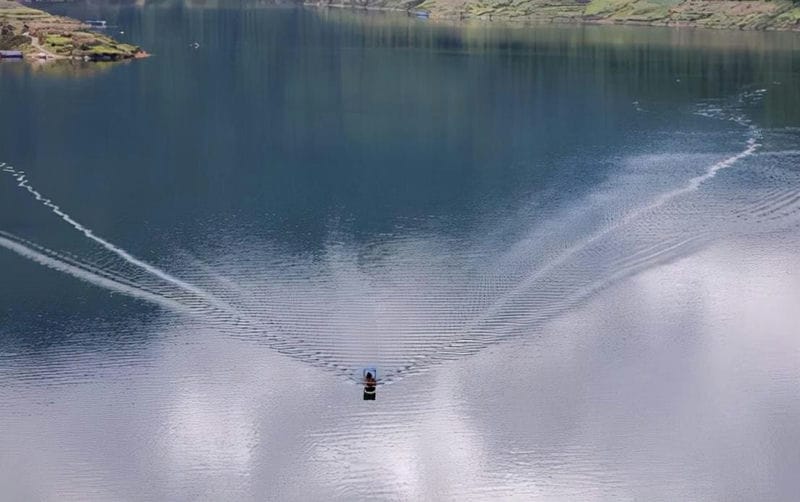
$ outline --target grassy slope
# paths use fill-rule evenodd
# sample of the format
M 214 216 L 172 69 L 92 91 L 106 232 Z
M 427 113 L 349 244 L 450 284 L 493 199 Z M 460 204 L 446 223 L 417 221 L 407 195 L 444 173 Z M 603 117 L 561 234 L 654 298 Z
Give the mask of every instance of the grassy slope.
M 93 32 L 80 21 L 60 16 L 54 16 L 40 10 L 29 8 L 7 0 L 0 0 L 0 50 L 21 50 L 29 57 L 35 57 L 41 51 L 36 46 L 37 41 L 43 50 L 58 57 L 71 58 L 85 58 L 94 59 L 99 58 L 124 59 L 134 57 L 141 51 L 138 47 L 120 43 L 105 35 Z
M 361 7 L 373 7 L 420 10 L 427 11 L 434 18 L 482 19 L 510 20 L 536 22 L 557 22 L 561 21 L 689 26 L 730 29 L 774 29 L 787 30 L 800 29 L 800 8 L 790 0 L 595 0 L 588 1 L 573 0 L 310 0 L 314 5 L 331 5 Z

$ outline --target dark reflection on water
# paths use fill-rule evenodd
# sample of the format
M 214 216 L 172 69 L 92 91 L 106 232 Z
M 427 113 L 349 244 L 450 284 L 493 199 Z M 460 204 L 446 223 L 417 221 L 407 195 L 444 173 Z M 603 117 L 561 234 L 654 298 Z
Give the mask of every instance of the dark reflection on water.
M 0 493 L 15 499 L 214 499 L 441 498 L 785 498 L 796 491 L 789 467 L 800 467 L 798 437 L 788 425 L 800 412 L 789 382 L 796 381 L 797 317 L 787 306 L 800 297 L 794 253 L 800 209 L 797 35 L 603 27 L 446 26 L 396 16 L 281 8 L 196 8 L 164 3 L 138 8 L 78 4 L 47 7 L 80 18 L 105 18 L 118 37 L 147 47 L 154 58 L 85 72 L 70 66 L 50 70 L 0 63 L 0 144 L 0 284 Z M 370 363 L 395 384 L 379 387 L 376 406 L 364 407 L 356 387 L 342 384 Z M 93 240 L 18 186 L 24 170 L 29 185 L 103 240 Z M 730 457 L 753 458 L 763 468 L 748 470 Z M 756 333 L 777 350 L 758 346 Z

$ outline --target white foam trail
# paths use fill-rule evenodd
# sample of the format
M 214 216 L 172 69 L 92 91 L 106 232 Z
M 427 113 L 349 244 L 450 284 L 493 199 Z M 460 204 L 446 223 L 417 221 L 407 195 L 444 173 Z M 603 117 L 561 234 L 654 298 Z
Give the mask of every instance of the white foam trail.
M 520 272 L 501 274 L 497 288 L 490 278 L 439 289 L 424 287 L 450 281 L 451 276 L 428 274 L 424 283 L 408 280 L 409 288 L 398 287 L 395 276 L 373 276 L 362 272 L 332 251 L 330 268 L 311 275 L 309 265 L 294 272 L 281 268 L 279 276 L 258 276 L 259 264 L 244 277 L 237 265 L 232 278 L 192 257 L 194 267 L 179 272 L 183 278 L 231 307 L 220 309 L 167 283 L 158 285 L 174 294 L 173 298 L 157 289 L 147 291 L 144 283 L 161 281 L 149 275 L 145 281 L 130 279 L 129 286 L 176 302 L 231 337 L 268 343 L 276 352 L 347 376 L 367 360 L 384 368 L 384 384 L 417 373 L 443 361 L 467 356 L 509 337 L 526 334 L 624 277 L 691 252 L 722 233 L 713 220 L 701 228 L 709 232 L 685 237 L 671 213 L 675 199 L 697 190 L 720 172 L 758 150 L 761 133 L 741 119 L 751 133 L 743 150 L 711 165 L 699 164 L 702 174 L 682 181 L 679 187 L 654 196 L 626 214 L 581 233 L 568 247 L 552 251 L 551 259 L 528 260 L 514 269 Z M 89 272 L 123 283 L 126 275 L 145 276 L 125 265 L 125 274 L 104 273 L 102 264 Z M 46 248 L 29 245 L 48 256 L 86 270 L 83 262 L 52 253 Z M 781 192 L 769 208 L 789 206 Z M 372 286 L 372 281 L 393 285 L 387 292 Z M 263 282 L 247 288 L 250 275 Z M 518 248 L 530 255 L 535 248 L 524 244 Z M 471 306 L 464 309 L 455 309 L 456 299 Z M 422 264 L 409 259 L 401 266 Z M 5 172 L 19 173 L 0 164 Z M 555 219 L 554 224 L 563 225 L 563 219 Z M 118 262 L 109 252 L 102 254 Z M 372 331 L 387 335 L 375 336 Z
M 509 291 L 486 309 L 482 314 L 475 318 L 464 328 L 468 331 L 472 331 L 492 316 L 498 313 L 517 295 L 530 287 L 545 274 L 564 263 L 571 257 L 616 229 L 629 223 L 644 214 L 655 209 L 680 196 L 696 190 L 704 183 L 715 177 L 718 172 L 749 156 L 753 155 L 760 145 L 757 139 L 759 135 L 757 129 L 750 127 L 753 135 L 748 139 L 744 150 L 712 165 L 705 173 L 691 179 L 682 187 L 665 193 L 656 198 L 653 202 L 628 214 L 613 224 L 602 229 L 586 239 L 575 244 L 541 268 L 535 271 L 525 280 Z
M 42 265 L 67 274 L 89 283 L 136 298 L 144 300 L 181 313 L 185 313 L 190 310 L 181 304 L 152 293 L 141 290 L 132 286 L 120 283 L 51 257 L 5 237 L 0 235 L 0 246 Z
M 264 329 L 263 324 L 269 324 L 272 329 L 280 329 L 268 320 L 254 320 L 234 307 L 198 287 L 176 278 L 152 265 L 136 258 L 129 253 L 96 235 L 89 229 L 73 219 L 50 200 L 46 198 L 29 184 L 24 171 L 19 171 L 4 163 L 0 167 L 2 171 L 10 174 L 18 181 L 18 186 L 25 189 L 35 198 L 75 229 L 124 260 L 169 283 L 177 286 L 182 290 L 193 294 L 213 307 L 230 315 L 226 321 L 235 326 L 245 323 L 252 328 L 260 331 Z M 1 245 L 39 263 L 82 279 L 102 287 L 106 287 L 184 312 L 211 314 L 207 319 L 214 320 L 214 314 L 196 306 L 185 305 L 178 300 L 174 300 L 160 294 L 151 292 L 137 285 L 131 280 L 124 278 L 115 281 L 115 274 L 78 262 L 74 265 L 54 251 L 41 247 L 47 254 L 40 252 L 25 244 L 24 240 L 1 231 L 0 236 L 3 240 Z M 283 342 L 285 338 L 274 333 L 269 333 L 272 342 Z
M 4 231 L 0 231 L 0 235 L 20 244 L 30 249 L 41 253 L 54 259 L 73 266 L 94 274 L 131 287 L 180 303 L 180 300 L 174 299 L 160 292 L 154 291 L 145 285 L 138 284 L 132 279 L 81 261 L 73 257 L 58 252 L 36 243 Z
M 11 174 L 18 181 L 18 186 L 27 190 L 36 199 L 67 223 L 90 239 L 96 242 L 105 248 L 130 263 L 160 278 L 202 298 L 217 307 L 227 311 L 233 311 L 231 307 L 208 293 L 194 286 L 174 277 L 158 268 L 143 261 L 133 256 L 129 253 L 93 233 L 90 229 L 84 226 L 72 218 L 49 199 L 44 196 L 30 185 L 24 172 L 16 170 L 10 166 L 3 164 L 3 171 Z
M 158 305 L 183 314 L 194 315 L 203 315 L 205 320 L 214 321 L 214 312 L 206 309 L 184 304 L 179 301 L 148 290 L 123 277 L 119 277 L 103 270 L 70 258 L 65 257 L 54 251 L 34 243 L 30 243 L 10 233 L 0 231 L 0 245 L 35 262 L 85 281 L 97 286 L 145 300 Z M 243 321 L 251 329 L 262 331 L 252 320 L 234 312 L 231 316 L 224 319 L 227 324 L 240 328 Z M 270 341 L 277 343 L 286 340 L 282 337 L 270 332 Z

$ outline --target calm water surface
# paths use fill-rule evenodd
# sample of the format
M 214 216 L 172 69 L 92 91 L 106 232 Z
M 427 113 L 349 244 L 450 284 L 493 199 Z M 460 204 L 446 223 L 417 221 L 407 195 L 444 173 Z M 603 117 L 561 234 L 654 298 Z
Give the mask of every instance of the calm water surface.
M 800 488 L 800 314 L 800 231 L 800 40 L 799 35 L 601 27 L 445 26 L 392 15 L 261 7 L 195 8 L 163 3 L 136 8 L 84 5 L 52 6 L 53 12 L 109 20 L 110 32 L 155 54 L 148 60 L 112 65 L 30 67 L 0 63 L 0 406 L 0 497 L 4 500 L 179 500 L 482 499 L 792 500 Z M 378 401 L 366 404 L 355 382 L 366 365 L 379 367 Z

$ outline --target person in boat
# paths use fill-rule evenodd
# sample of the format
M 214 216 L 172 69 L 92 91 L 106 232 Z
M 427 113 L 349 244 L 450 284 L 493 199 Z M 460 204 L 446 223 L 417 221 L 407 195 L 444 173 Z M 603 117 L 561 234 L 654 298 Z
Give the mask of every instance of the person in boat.
M 371 372 L 366 372 L 364 379 L 364 400 L 375 400 L 376 390 L 376 380 Z

